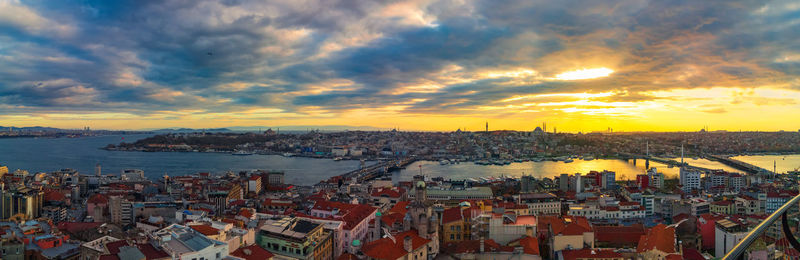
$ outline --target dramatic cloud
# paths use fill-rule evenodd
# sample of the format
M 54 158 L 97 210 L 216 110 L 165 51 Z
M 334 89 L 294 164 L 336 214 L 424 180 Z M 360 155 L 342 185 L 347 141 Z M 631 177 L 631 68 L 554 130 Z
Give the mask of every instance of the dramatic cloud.
M 568 132 L 612 128 L 621 130 L 652 129 L 692 130 L 704 125 L 732 129 L 800 129 L 800 121 L 783 119 L 778 115 L 800 113 L 800 5 L 793 1 L 545 1 L 429 0 L 367 1 L 327 0 L 279 1 L 211 0 L 39 2 L 0 0 L 0 121 L 7 125 L 48 125 L 64 127 L 124 128 L 180 126 L 209 127 L 241 125 L 364 125 L 413 129 L 451 130 L 461 127 L 477 129 L 488 119 L 498 128 L 528 130 L 543 120 Z M 776 114 L 751 126 L 741 119 L 746 115 Z

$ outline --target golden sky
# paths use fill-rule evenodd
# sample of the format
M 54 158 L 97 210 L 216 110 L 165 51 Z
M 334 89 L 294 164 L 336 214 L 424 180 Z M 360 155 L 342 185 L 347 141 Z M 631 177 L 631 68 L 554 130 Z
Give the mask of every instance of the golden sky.
M 411 0 L 391 2 L 314 0 L 310 1 L 167 1 L 156 3 L 34 3 L 0 0 L 0 111 L 0 126 L 48 126 L 65 128 L 142 129 L 173 127 L 205 128 L 251 126 L 295 128 L 339 126 L 410 130 L 482 130 L 488 120 L 490 129 L 531 130 L 543 122 L 564 132 L 597 131 L 612 128 L 616 131 L 694 131 L 703 128 L 731 130 L 800 130 L 800 87 L 800 24 L 796 18 L 800 5 L 792 1 L 741 2 L 655 1 L 638 0 L 573 2 L 551 1 L 513 1 L 499 5 L 493 1 Z

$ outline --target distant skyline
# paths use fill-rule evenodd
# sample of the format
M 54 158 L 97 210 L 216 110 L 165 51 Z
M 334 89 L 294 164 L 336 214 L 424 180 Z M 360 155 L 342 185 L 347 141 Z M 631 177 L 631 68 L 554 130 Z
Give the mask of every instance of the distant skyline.
M 610 127 L 617 131 L 696 131 L 708 125 L 710 130 L 749 131 L 798 131 L 800 123 L 800 25 L 800 5 L 795 1 L 513 1 L 508 2 L 459 0 L 341 1 L 255 1 L 233 0 L 211 1 L 32 1 L 0 0 L 0 125 L 106 129 L 213 128 L 240 126 L 360 126 L 388 129 L 440 131 L 468 130 L 482 131 L 487 120 L 490 130 L 531 130 L 543 122 L 564 132 L 601 131 Z

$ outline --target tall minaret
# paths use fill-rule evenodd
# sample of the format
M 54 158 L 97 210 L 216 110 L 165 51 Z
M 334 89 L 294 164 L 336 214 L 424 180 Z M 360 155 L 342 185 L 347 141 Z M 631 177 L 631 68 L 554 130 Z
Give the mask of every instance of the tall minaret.
M 683 165 L 684 161 L 684 146 L 685 145 L 681 144 L 681 165 Z
M 488 121 L 486 121 L 485 128 L 486 130 L 484 131 L 488 133 Z

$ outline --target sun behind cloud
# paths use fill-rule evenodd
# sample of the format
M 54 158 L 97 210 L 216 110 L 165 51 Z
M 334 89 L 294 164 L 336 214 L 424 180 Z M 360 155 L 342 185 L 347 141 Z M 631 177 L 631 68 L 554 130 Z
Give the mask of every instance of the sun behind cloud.
M 559 74 L 555 76 L 555 79 L 560 80 L 576 80 L 591 79 L 610 76 L 609 75 L 615 71 L 604 67 L 599 68 L 583 69 L 574 71 L 564 72 Z

